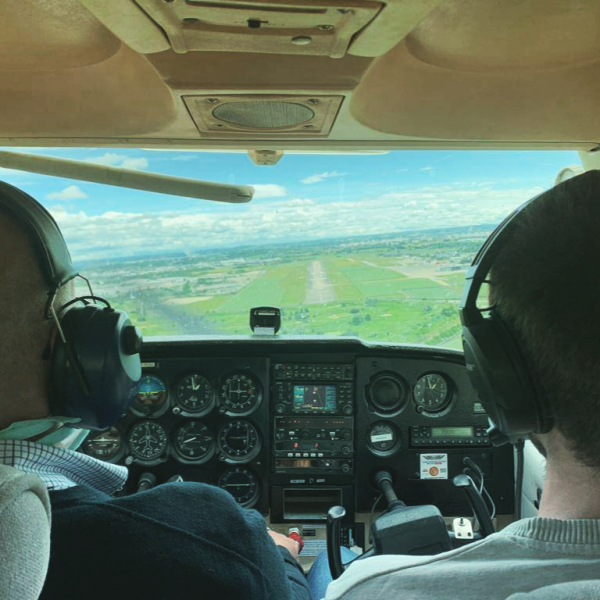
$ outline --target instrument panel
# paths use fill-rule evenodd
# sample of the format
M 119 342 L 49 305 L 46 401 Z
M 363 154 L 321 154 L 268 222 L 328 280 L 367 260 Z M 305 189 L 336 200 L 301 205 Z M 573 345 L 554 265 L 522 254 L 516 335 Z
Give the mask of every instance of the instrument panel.
M 382 468 L 393 473 L 396 492 L 407 504 L 436 504 L 445 515 L 471 514 L 461 493 L 452 486 L 451 479 L 463 471 L 465 456 L 475 461 L 486 474 L 486 485 L 501 515 L 513 513 L 512 453 L 509 448 L 492 448 L 486 433 L 488 419 L 468 379 L 461 352 L 431 348 L 371 345 L 355 340 L 301 340 L 246 338 L 238 340 L 174 340 L 146 343 L 142 352 L 143 376 L 137 396 L 129 410 L 112 429 L 90 435 L 81 450 L 102 460 L 128 465 L 130 474 L 125 493 L 135 493 L 141 473 L 151 471 L 161 484 L 176 477 L 221 486 L 244 507 L 254 507 L 275 522 L 322 522 L 332 498 L 340 498 L 349 513 L 370 511 L 380 493 L 373 487 L 373 475 Z

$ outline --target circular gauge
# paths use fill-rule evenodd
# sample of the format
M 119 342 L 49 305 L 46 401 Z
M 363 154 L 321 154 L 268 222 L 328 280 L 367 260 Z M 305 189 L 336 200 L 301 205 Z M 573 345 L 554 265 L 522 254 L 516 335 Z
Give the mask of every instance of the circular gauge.
M 224 425 L 219 432 L 218 436 L 219 446 L 224 456 L 224 460 L 238 462 L 248 462 L 257 455 L 260 449 L 260 439 L 257 429 L 249 422 L 240 420 L 236 420 Z
M 179 405 L 186 411 L 190 413 L 197 413 L 207 414 L 212 409 L 214 400 L 214 390 L 209 380 L 204 376 L 197 374 L 191 374 L 184 377 L 177 383 L 176 390 L 176 398 Z
M 233 374 L 223 379 L 220 389 L 220 398 L 223 405 L 228 412 L 236 414 L 248 414 L 256 408 L 260 402 L 261 398 L 258 383 L 251 377 L 245 374 Z
M 420 412 L 438 412 L 446 408 L 450 401 L 450 391 L 447 380 L 440 374 L 433 373 L 422 376 L 417 382 L 414 388 L 414 397 L 417 407 Z
M 86 454 L 98 459 L 110 462 L 118 460 L 121 456 L 124 449 L 124 445 L 122 435 L 120 431 L 117 427 L 113 426 L 107 431 L 91 433 L 83 443 L 83 448 Z
M 376 454 L 387 455 L 391 454 L 397 450 L 399 445 L 399 437 L 396 428 L 391 424 L 383 422 L 379 422 L 372 425 L 369 430 L 367 439 L 367 443 L 370 449 Z
M 212 434 L 206 425 L 199 421 L 191 421 L 185 423 L 176 431 L 174 448 L 177 454 L 187 460 L 197 462 L 204 462 L 210 458 L 214 452 L 214 439 Z
M 137 459 L 144 461 L 154 461 L 163 455 L 167 445 L 167 435 L 163 427 L 158 423 L 154 421 L 140 421 L 133 426 L 129 433 L 128 440 L 131 452 Z
M 259 483 L 257 479 L 249 470 L 242 467 L 235 467 L 224 472 L 219 479 L 218 486 L 227 491 L 233 496 L 237 503 L 244 507 L 249 507 L 254 505 L 259 495 Z
M 131 406 L 133 412 L 141 416 L 149 416 L 159 412 L 166 407 L 168 395 L 167 389 L 165 383 L 156 375 L 149 374 L 142 377 L 139 386 L 139 390 Z
M 375 409 L 380 412 L 387 413 L 391 413 L 396 412 L 402 408 L 406 401 L 406 387 L 402 380 L 395 375 L 385 374 L 379 374 L 370 383 L 367 390 L 367 396 Z

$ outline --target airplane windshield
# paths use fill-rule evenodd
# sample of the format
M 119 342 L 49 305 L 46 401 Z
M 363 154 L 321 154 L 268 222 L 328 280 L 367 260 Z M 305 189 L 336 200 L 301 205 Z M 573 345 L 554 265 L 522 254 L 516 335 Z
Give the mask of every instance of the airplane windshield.
M 515 207 L 551 185 L 560 168 L 580 162 L 576 152 L 548 152 L 400 151 L 366 154 L 287 154 L 274 166 L 255 166 L 246 153 L 120 149 L 35 149 L 20 151 L 225 183 L 254 185 L 256 192 L 252 203 L 237 205 L 195 200 L 0 169 L 0 178 L 27 191 L 50 210 L 62 229 L 78 269 L 92 281 L 95 292 L 129 313 L 147 337 L 163 335 L 249 335 L 248 317 L 251 306 L 276 306 L 282 309 L 281 335 L 355 336 L 367 341 L 412 343 L 460 348 L 460 328 L 457 310 L 465 272 L 479 246 L 495 225 Z

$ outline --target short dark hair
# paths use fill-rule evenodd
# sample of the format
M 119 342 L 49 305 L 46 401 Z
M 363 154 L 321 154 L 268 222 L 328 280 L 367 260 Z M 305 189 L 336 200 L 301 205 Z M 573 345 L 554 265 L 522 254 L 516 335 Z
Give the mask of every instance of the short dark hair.
M 588 466 L 600 469 L 600 171 L 590 171 L 563 183 L 546 192 L 519 215 L 513 236 L 498 255 L 491 272 L 493 298 L 500 314 L 513 331 L 540 387 L 547 399 L 558 430 L 564 435 L 577 459 Z

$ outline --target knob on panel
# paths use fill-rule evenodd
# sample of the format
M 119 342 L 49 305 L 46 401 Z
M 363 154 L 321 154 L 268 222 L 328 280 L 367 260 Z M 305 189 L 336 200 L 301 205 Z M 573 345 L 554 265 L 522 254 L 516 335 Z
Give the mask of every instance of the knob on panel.
M 407 385 L 400 377 L 394 374 L 379 374 L 374 377 L 367 388 L 367 400 L 377 412 L 386 413 L 394 413 L 398 411 L 405 405 L 407 398 Z

